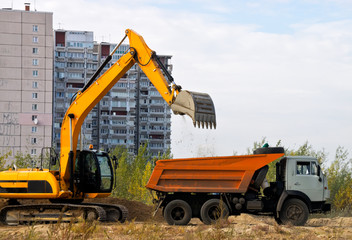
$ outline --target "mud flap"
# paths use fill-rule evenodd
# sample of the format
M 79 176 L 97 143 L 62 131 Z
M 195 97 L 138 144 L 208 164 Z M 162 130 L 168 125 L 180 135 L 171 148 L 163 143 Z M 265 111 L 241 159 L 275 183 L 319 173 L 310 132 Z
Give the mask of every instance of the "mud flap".
M 206 127 L 206 128 L 210 127 L 216 129 L 216 119 L 215 110 L 213 102 L 211 98 L 208 94 L 204 93 L 193 92 L 184 90 L 177 95 L 175 100 L 171 107 L 172 111 L 176 114 L 182 115 L 186 114 L 192 118 L 194 126 L 198 125 L 198 127 L 202 126 L 202 128 Z

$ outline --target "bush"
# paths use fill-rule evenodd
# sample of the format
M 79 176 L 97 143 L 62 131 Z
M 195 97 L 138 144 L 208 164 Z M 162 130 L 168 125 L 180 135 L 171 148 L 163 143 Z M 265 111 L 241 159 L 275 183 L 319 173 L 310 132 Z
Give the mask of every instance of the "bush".
M 162 155 L 153 158 L 150 154 L 147 149 L 147 144 L 139 147 L 138 154 L 134 156 L 128 153 L 126 148 L 122 146 L 118 146 L 112 151 L 111 155 L 116 156 L 118 160 L 118 164 L 115 164 L 115 186 L 113 191 L 112 196 L 124 198 L 130 200 L 134 200 L 143 202 L 147 204 L 152 204 L 152 198 L 149 192 L 145 187 L 150 177 L 152 172 L 155 165 L 156 160 L 161 159 L 170 158 L 170 151 L 168 151 Z

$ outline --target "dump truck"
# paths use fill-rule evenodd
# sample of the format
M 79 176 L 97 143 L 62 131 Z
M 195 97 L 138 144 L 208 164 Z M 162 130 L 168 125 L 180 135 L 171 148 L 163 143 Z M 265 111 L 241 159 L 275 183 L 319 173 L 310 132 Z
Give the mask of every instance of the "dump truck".
M 256 149 L 252 155 L 196 158 L 159 160 L 156 164 L 151 176 L 146 186 L 152 193 L 156 207 L 155 213 L 161 208 L 166 222 L 171 225 L 187 225 L 192 218 L 198 218 L 205 224 L 212 224 L 231 215 L 239 215 L 243 213 L 262 215 L 270 215 L 274 217 L 277 223 L 301 226 L 305 224 L 310 213 L 330 211 L 330 204 L 326 202 L 330 194 L 327 183 L 327 179 L 323 173 L 317 159 L 313 157 L 301 156 L 285 156 L 283 147 L 265 147 Z M 268 164 L 278 159 L 276 166 L 276 181 L 268 183 L 266 176 L 269 169 Z

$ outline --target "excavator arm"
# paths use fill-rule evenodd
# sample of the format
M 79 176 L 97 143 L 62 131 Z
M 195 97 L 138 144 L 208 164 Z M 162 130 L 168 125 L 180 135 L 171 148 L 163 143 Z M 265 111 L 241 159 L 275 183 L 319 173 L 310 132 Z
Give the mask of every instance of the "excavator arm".
M 124 39 L 128 36 L 130 47 L 128 51 L 100 77 L 96 81 L 95 78 L 106 64 L 108 59 L 103 64 L 97 71 L 83 89 L 77 93 L 66 113 L 62 123 L 61 134 L 61 146 L 60 163 L 62 184 L 66 185 L 65 189 L 73 190 L 73 174 L 76 150 L 80 130 L 85 118 L 92 109 L 124 75 L 136 62 L 164 99 L 169 105 L 175 114 L 188 115 L 193 119 L 193 123 L 211 128 L 216 126 L 215 111 L 213 103 L 209 95 L 204 93 L 199 93 L 181 90 L 181 87 L 175 84 L 172 78 L 169 84 L 163 74 L 162 69 L 166 75 L 170 77 L 167 71 L 158 58 L 154 51 L 149 48 L 142 37 L 131 29 L 127 29 L 125 37 L 109 56 L 110 59 Z

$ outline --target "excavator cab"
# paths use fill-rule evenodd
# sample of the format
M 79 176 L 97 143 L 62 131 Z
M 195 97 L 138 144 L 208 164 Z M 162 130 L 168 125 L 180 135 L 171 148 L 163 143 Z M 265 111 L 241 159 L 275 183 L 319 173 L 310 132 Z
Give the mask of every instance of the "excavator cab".
M 107 193 L 111 192 L 113 185 L 113 168 L 109 157 L 107 153 L 89 150 L 82 151 L 77 151 L 76 166 L 75 165 L 74 179 L 79 192 L 88 193 Z

